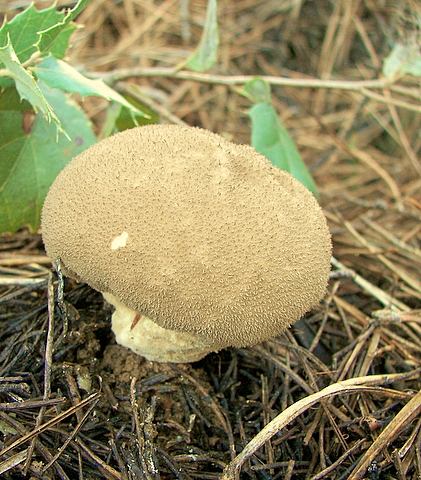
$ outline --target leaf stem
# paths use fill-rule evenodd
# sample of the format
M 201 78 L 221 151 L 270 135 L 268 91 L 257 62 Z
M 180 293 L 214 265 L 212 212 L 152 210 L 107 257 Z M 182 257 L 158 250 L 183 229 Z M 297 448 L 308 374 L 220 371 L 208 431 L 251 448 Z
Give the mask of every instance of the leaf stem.
M 39 51 L 35 51 L 26 61 L 22 63 L 22 65 L 25 69 L 26 68 L 37 61 L 40 57 L 41 56 L 41 52 Z

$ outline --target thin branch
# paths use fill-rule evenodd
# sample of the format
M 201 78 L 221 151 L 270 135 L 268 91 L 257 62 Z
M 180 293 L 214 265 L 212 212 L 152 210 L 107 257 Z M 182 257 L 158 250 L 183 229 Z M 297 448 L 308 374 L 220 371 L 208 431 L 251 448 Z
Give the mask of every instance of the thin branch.
M 184 70 L 178 71 L 173 68 L 137 68 L 128 69 L 120 69 L 107 73 L 100 73 L 84 71 L 81 73 L 90 78 L 100 78 L 107 83 L 111 84 L 124 79 L 136 77 L 160 77 L 183 80 L 189 80 L 198 82 L 232 86 L 243 85 L 257 77 L 254 75 L 233 75 L 235 76 L 209 74 L 194 72 Z M 359 80 L 355 81 L 335 80 L 305 79 L 299 79 L 276 76 L 259 76 L 271 85 L 278 86 L 283 86 L 309 88 L 338 89 L 342 90 L 361 91 L 372 88 L 377 89 L 384 89 L 389 87 L 394 83 L 390 79 L 382 78 L 371 80 Z

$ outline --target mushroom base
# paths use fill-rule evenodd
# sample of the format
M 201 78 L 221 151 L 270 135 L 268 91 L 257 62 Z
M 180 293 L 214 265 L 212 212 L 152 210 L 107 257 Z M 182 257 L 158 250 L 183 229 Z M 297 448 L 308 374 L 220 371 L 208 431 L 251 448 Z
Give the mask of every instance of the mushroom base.
M 164 363 L 186 363 L 198 361 L 211 352 L 221 349 L 210 341 L 198 335 L 185 332 L 178 332 L 166 329 L 161 327 L 145 316 L 140 314 L 121 303 L 114 295 L 106 292 L 102 292 L 105 300 L 115 307 L 115 311 L 112 316 L 112 329 L 116 337 L 117 343 L 130 349 L 134 352 L 144 357 L 148 360 Z

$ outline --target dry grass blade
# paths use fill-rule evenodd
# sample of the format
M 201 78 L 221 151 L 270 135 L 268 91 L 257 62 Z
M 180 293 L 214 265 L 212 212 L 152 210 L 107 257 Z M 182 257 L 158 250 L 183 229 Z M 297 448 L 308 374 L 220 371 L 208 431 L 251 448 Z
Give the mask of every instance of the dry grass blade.
M 363 456 L 355 469 L 350 476 L 348 480 L 359 480 L 363 478 L 369 466 L 378 456 L 384 447 L 392 442 L 397 436 L 401 434 L 402 430 L 410 425 L 414 418 L 417 418 L 421 412 L 421 390 L 406 404 L 394 418 L 384 429 L 379 436 Z
M 15 467 L 26 460 L 27 456 L 27 452 L 28 451 L 24 450 L 11 456 L 6 460 L 0 463 L 0 474 L 2 474 Z
M 323 470 L 319 473 L 311 478 L 311 480 L 320 480 L 324 478 L 331 473 L 335 471 L 338 467 L 342 463 L 360 449 L 361 449 L 363 445 L 366 441 L 365 439 L 361 439 L 346 452 L 335 462 L 328 467 Z
M 42 400 L 29 400 L 18 402 L 0 403 L 0 411 L 8 412 L 21 409 L 25 410 L 28 409 L 37 409 L 41 407 L 46 407 L 60 404 L 65 402 L 65 398 L 52 398 L 54 399 Z
M 0 286 L 31 286 L 37 288 L 41 287 L 47 284 L 47 280 L 43 279 L 35 278 L 16 278 L 4 277 L 0 276 Z
M 45 467 L 43 468 L 43 472 L 46 472 L 57 460 L 60 456 L 66 449 L 67 445 L 72 441 L 73 441 L 75 437 L 81 429 L 88 418 L 91 414 L 93 410 L 96 406 L 99 400 L 99 399 L 90 404 L 88 409 L 81 419 L 78 421 L 78 425 L 68 437 L 61 447 L 61 448 Z
M 224 431 L 229 434 L 230 430 L 227 424 L 227 422 L 222 413 L 219 407 L 215 401 L 198 381 L 181 368 L 175 365 L 171 365 L 171 369 L 172 368 L 187 379 L 193 384 L 195 385 L 202 395 L 210 405 L 219 421 Z
M 271 438 L 287 425 L 304 412 L 315 404 L 326 399 L 339 395 L 350 395 L 354 393 L 372 392 L 381 393 L 387 395 L 400 393 L 398 392 L 376 386 L 383 385 L 391 383 L 399 379 L 407 377 L 407 375 L 394 374 L 396 375 L 381 375 L 360 377 L 344 380 L 338 383 L 330 385 L 324 389 L 300 400 L 296 402 L 269 423 L 251 440 L 237 457 L 226 467 L 220 480 L 234 480 L 236 473 L 249 458 Z M 419 398 L 416 404 L 420 409 Z
M 377 247 L 371 244 L 361 235 L 355 229 L 350 222 L 344 221 L 342 222 L 354 238 L 356 238 L 359 243 L 368 249 L 369 252 L 373 253 L 377 253 L 377 257 L 383 264 L 387 266 L 389 270 L 395 273 L 406 283 L 417 291 L 421 293 L 421 282 L 416 278 L 412 276 L 407 274 L 405 270 L 399 268 L 383 254 L 379 253 Z
M 375 285 L 372 284 L 368 281 L 359 275 L 354 271 L 344 265 L 335 258 L 332 258 L 332 265 L 339 269 L 341 271 L 349 275 L 356 283 L 359 286 L 378 300 L 385 306 L 392 306 L 397 308 L 402 311 L 408 311 L 409 307 L 403 303 L 397 300 Z
M 24 444 L 41 433 L 56 425 L 68 417 L 74 414 L 79 410 L 84 408 L 87 405 L 95 401 L 100 397 L 100 393 L 94 393 L 82 401 L 76 406 L 72 407 L 46 422 L 27 434 L 23 436 L 4 449 L 0 450 L 0 456 L 4 456 L 16 448 Z
M 44 254 L 35 254 L 31 255 L 15 254 L 9 255 L 11 254 L 0 253 L 0 266 L 14 266 L 34 264 L 37 265 L 45 265 L 49 266 L 51 263 L 50 259 Z
M 123 475 L 110 466 L 99 457 L 92 452 L 79 438 L 76 445 L 80 447 L 82 451 L 83 455 L 92 460 L 97 467 L 102 473 L 107 480 L 124 480 Z

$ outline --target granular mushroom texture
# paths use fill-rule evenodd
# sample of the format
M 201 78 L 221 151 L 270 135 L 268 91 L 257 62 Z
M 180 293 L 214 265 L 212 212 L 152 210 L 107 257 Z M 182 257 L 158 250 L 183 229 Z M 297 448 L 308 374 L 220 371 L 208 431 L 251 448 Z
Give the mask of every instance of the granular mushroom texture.
M 249 146 L 232 144 L 218 135 L 198 128 L 169 125 L 150 125 L 127 130 L 99 142 L 72 160 L 55 180 L 44 203 L 42 214 L 42 233 L 47 252 L 52 260 L 60 259 L 65 274 L 102 292 L 117 308 L 112 324 L 118 340 L 122 323 L 126 325 L 123 343 L 152 361 L 191 361 L 228 346 L 249 346 L 278 335 L 320 301 L 325 293 L 330 269 L 331 239 L 323 212 L 313 195 L 288 173 L 278 169 Z M 159 355 L 145 351 L 144 343 L 154 343 Z M 143 340 L 150 325 L 158 326 L 151 339 Z M 177 353 L 177 337 L 186 345 Z M 165 336 L 176 338 L 169 346 L 165 346 Z M 196 348 L 194 342 L 205 345 Z

